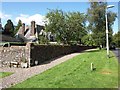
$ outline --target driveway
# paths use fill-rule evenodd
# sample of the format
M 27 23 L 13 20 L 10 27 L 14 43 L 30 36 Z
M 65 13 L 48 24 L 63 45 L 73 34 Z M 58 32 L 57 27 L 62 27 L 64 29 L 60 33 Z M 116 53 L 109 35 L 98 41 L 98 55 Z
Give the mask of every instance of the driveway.
M 115 54 L 118 59 L 119 64 L 120 62 L 120 49 L 116 48 L 116 50 L 112 50 Z

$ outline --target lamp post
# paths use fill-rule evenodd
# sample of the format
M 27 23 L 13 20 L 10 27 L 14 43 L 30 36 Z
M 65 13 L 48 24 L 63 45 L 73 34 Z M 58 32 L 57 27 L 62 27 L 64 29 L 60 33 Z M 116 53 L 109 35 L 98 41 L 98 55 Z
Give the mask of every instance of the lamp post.
M 114 5 L 108 5 L 106 8 L 106 42 L 107 54 L 108 59 L 109 57 L 109 46 L 108 33 L 108 24 L 107 13 L 107 9 L 110 8 L 114 7 Z

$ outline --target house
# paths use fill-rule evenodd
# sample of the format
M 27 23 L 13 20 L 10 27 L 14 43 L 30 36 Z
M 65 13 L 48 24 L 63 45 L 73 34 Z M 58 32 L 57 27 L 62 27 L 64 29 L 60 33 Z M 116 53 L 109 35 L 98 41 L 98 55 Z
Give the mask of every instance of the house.
M 38 44 L 38 37 L 39 35 L 43 35 L 49 40 L 53 42 L 55 41 L 55 35 L 54 35 L 50 32 L 45 32 L 44 28 L 45 30 L 45 27 L 40 25 L 35 24 L 35 21 L 31 21 L 31 26 L 25 26 L 24 22 L 22 25 L 23 26 L 21 26 L 16 34 L 16 38 L 20 40 L 22 42 L 37 42 Z
M 44 31 L 44 26 L 36 25 L 34 20 L 33 22 L 32 20 L 31 25 L 32 26 L 25 26 L 24 22 L 21 27 L 19 29 L 15 36 L 17 36 L 15 37 L 23 42 L 38 42 L 38 35 L 42 32 Z
M 48 39 L 51 41 L 54 41 L 54 35 L 51 34 L 51 32 L 45 32 L 44 28 L 45 30 L 45 27 L 44 26 L 38 25 L 34 22 L 36 21 L 31 21 L 31 25 L 30 26 L 26 25 L 23 23 L 21 27 L 19 29 L 15 36 L 15 38 L 12 37 L 8 35 L 5 35 L 1 33 L 0 37 L 3 39 L 1 41 L 2 43 L 7 42 L 24 42 L 25 43 L 30 42 L 34 42 L 38 43 L 38 37 L 39 35 L 43 35 Z M 0 18 L 0 28 L 1 32 L 4 31 L 2 27 L 1 20 Z

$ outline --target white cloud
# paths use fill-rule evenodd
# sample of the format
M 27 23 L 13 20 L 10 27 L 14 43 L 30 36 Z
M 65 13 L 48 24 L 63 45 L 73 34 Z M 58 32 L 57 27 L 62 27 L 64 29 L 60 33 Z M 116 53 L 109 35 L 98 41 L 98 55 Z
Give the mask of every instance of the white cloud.
M 11 15 L 3 13 L 4 12 L 0 12 L 0 18 L 3 19 L 7 19 L 11 18 Z
M 35 24 L 41 25 L 45 25 L 44 21 L 48 20 L 45 18 L 45 16 L 39 14 L 35 14 L 31 16 L 30 15 L 20 14 L 20 16 L 16 17 L 15 21 L 17 24 L 19 19 L 20 20 L 24 23 L 28 25 L 30 25 L 31 21 L 35 21 L 37 23 Z
M 30 16 L 25 14 L 20 14 L 21 17 L 26 17 L 26 18 Z

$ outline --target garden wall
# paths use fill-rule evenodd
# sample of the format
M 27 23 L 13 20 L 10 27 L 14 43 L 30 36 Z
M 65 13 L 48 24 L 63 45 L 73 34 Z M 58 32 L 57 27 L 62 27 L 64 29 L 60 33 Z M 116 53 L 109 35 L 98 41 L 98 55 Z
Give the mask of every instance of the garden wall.
M 27 61 L 29 66 L 30 54 L 30 49 L 29 44 L 25 46 L 18 46 L 4 47 L 0 47 L 0 56 L 1 54 L 0 59 L 0 67 L 9 67 L 10 66 L 10 62 L 16 62 L 20 63 L 22 58 L 25 58 Z
M 95 48 L 97 47 L 87 46 L 77 46 L 79 45 L 75 46 L 70 46 L 66 45 L 68 46 L 60 45 L 32 45 L 31 43 L 31 54 L 30 52 L 31 56 L 30 54 L 31 58 L 31 63 L 30 61 L 31 65 L 35 65 L 35 61 L 37 61 L 39 65 L 40 64 L 41 64 L 45 62 L 60 56 L 76 52 L 80 52 L 84 50 L 89 49 Z
M 27 60 L 28 66 L 28 67 L 36 65 L 35 64 L 35 62 L 38 62 L 38 64 L 42 64 L 47 61 L 53 60 L 54 58 L 62 56 L 68 54 L 76 52 L 80 52 L 84 50 L 89 49 L 95 48 L 97 47 L 87 46 L 77 46 L 79 45 L 75 46 L 61 45 L 35 45 L 31 43 L 27 43 L 26 46 L 18 46 L 4 47 L 0 47 L 0 56 L 1 54 L 0 61 L 0 67 L 5 66 L 10 66 L 10 62 L 12 61 L 17 62 L 19 63 L 19 67 L 21 67 L 20 65 L 22 58 L 25 58 Z

